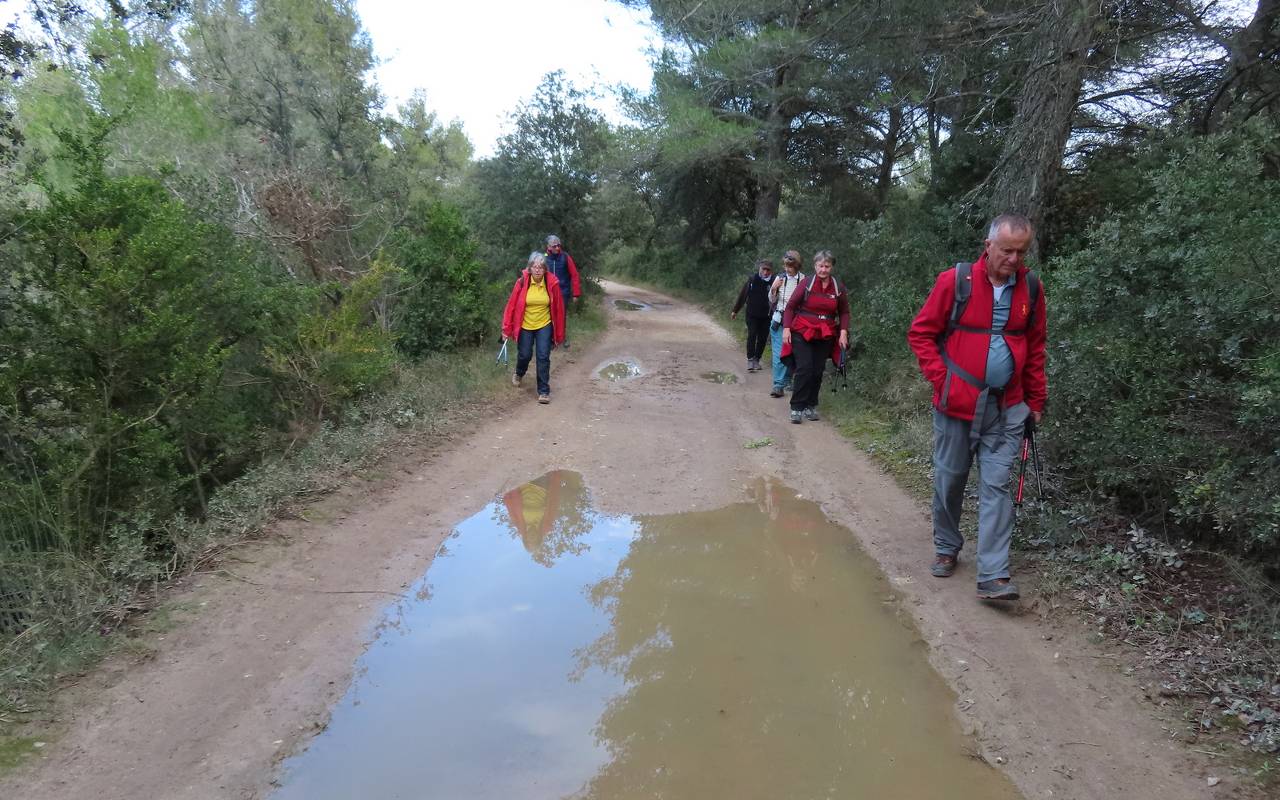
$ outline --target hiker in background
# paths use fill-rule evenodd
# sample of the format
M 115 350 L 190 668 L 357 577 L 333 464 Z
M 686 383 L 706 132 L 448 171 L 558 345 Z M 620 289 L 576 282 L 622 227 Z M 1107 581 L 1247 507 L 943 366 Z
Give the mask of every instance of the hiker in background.
M 772 363 L 772 382 L 771 397 L 783 397 L 785 390 L 791 388 L 792 371 L 782 360 L 781 355 L 783 347 L 782 336 L 784 312 L 788 301 L 798 285 L 806 277 L 799 270 L 801 262 L 800 255 L 796 250 L 787 250 L 782 261 L 784 269 L 783 273 L 775 277 L 770 288 L 770 297 L 772 312 L 770 323 L 771 359 Z
M 1044 410 L 1047 395 L 1045 371 L 1046 311 L 1039 279 L 1022 263 L 1035 234 L 1029 221 L 1021 215 L 1001 215 L 991 222 L 980 259 L 974 264 L 959 264 L 942 272 L 908 332 L 908 341 L 918 360 L 922 374 L 933 387 L 933 440 L 934 492 L 932 511 L 935 557 L 930 570 L 937 578 L 953 575 L 964 542 L 958 524 L 968 476 L 975 454 L 979 465 L 977 595 L 980 599 L 1015 600 L 1020 596 L 1009 572 L 1009 550 L 1014 521 L 1009 488 L 1010 474 L 1028 416 L 1037 424 Z
M 565 306 L 557 277 L 548 272 L 544 254 L 536 252 L 530 254 L 526 268 L 516 281 L 504 311 L 502 326 L 503 340 L 517 339 L 517 362 L 512 378 L 513 385 L 519 387 L 536 350 L 536 370 L 538 402 L 543 404 L 550 403 L 550 353 L 553 345 L 563 341 L 565 333 Z
M 548 273 L 556 278 L 559 284 L 565 309 L 569 309 L 571 300 L 575 304 L 579 301 L 581 290 L 579 275 L 575 262 L 569 254 L 563 251 L 561 240 L 553 234 L 546 237 L 545 244 L 545 259 Z M 570 349 L 566 331 L 562 344 L 565 349 Z
M 771 312 L 770 291 L 774 267 L 773 262 L 765 258 L 756 262 L 756 272 L 747 280 L 739 294 L 731 313 L 731 318 L 736 318 L 739 311 L 746 307 L 747 334 L 746 347 L 749 373 L 762 370 L 761 359 L 768 336 Z
M 835 259 L 830 250 L 820 250 L 813 258 L 814 274 L 806 281 L 802 281 L 789 299 L 783 315 L 783 360 L 794 368 L 794 387 L 790 401 L 790 419 L 793 424 L 800 424 L 804 418 L 814 422 L 819 419 L 817 408 L 826 361 L 839 355 L 836 346 L 842 351 L 848 348 L 849 306 L 846 290 L 832 274 Z

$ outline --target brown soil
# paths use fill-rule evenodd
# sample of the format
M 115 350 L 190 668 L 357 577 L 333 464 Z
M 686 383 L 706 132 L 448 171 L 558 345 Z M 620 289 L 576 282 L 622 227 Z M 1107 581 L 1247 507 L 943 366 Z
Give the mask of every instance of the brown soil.
M 609 283 L 611 326 L 600 342 L 553 354 L 553 403 L 537 406 L 531 388 L 511 389 L 511 402 L 433 451 L 393 457 L 382 469 L 393 477 L 360 481 L 310 507 L 307 518 L 279 523 L 265 542 L 239 550 L 222 571 L 196 576 L 177 599 L 194 614 L 149 643 L 155 655 L 144 662 L 111 664 L 62 695 L 65 734 L 42 750 L 42 758 L 0 782 L 0 798 L 257 798 L 267 796 L 280 759 L 306 744 L 345 690 L 380 607 L 424 572 L 446 533 L 503 491 L 559 467 L 584 474 L 597 508 L 610 514 L 707 510 L 743 500 L 745 487 L 760 476 L 777 476 L 823 506 L 829 517 L 853 531 L 912 609 L 933 664 L 957 691 L 955 713 L 980 744 L 977 756 L 1006 771 L 1027 798 L 1117 798 L 1148 800 L 1232 796 L 1243 789 L 1172 738 L 1133 680 L 1118 673 L 1111 655 L 1087 643 L 1077 630 L 1047 626 L 1027 600 L 1007 610 L 975 602 L 971 561 L 945 582 L 928 576 L 931 545 L 927 512 L 824 422 L 789 425 L 785 400 L 768 398 L 769 373 L 746 374 L 744 358 L 730 336 L 689 304 Z M 596 375 L 600 367 L 629 359 L 643 370 L 637 378 L 611 382 Z M 615 297 L 659 304 L 642 311 L 617 310 Z M 719 384 L 700 376 L 717 370 L 738 373 L 738 384 Z M 769 436 L 770 446 L 743 447 Z M 1209 790 L 1206 776 L 1224 778 Z

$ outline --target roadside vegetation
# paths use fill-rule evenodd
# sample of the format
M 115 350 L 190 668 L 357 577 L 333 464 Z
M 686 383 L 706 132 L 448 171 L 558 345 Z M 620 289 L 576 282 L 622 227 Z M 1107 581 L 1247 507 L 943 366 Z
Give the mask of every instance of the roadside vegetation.
M 1209 4 L 988 3 L 980 12 L 941 2 L 898 4 L 877 10 L 760 3 L 748 20 L 727 13 L 723 3 L 649 2 L 672 48 L 656 67 L 654 92 L 636 104 L 637 116 L 649 124 L 619 168 L 639 185 L 648 223 L 610 245 L 604 269 L 700 300 L 728 324 L 727 311 L 757 258 L 829 248 L 837 254 L 836 275 L 850 285 L 856 353 L 848 391 L 823 391 L 824 413 L 906 485 L 928 492 L 930 460 L 929 392 L 905 343 L 905 330 L 940 270 L 978 256 L 986 219 L 1010 207 L 1030 214 L 1041 232 L 1033 264 L 1043 277 L 1049 307 L 1049 407 L 1040 438 L 1046 469 L 1044 498 L 1031 497 L 1019 527 L 1020 568 L 1038 571 L 1042 612 L 1077 615 L 1123 670 L 1134 671 L 1153 699 L 1186 717 L 1182 736 L 1269 784 L 1280 769 L 1280 314 L 1275 292 L 1280 265 L 1280 94 L 1275 94 L 1280 23 L 1274 3 L 1249 3 L 1233 18 Z
M 593 151 L 573 138 L 601 139 L 609 129 L 569 97 L 574 90 L 549 77 L 540 100 L 583 117 L 580 128 L 537 139 L 548 125 L 533 112 L 517 108 L 495 156 L 477 161 L 458 123 L 441 123 L 420 95 L 388 113 L 369 79 L 373 52 L 350 2 L 284 0 L 252 4 L 128 3 L 102 7 L 34 2 L 23 27 L 9 27 L 0 41 L 6 79 L 0 85 L 0 256 L 5 266 L 0 282 L 0 766 L 31 750 L 26 722 L 46 720 L 49 694 L 131 636 L 130 622 L 175 578 L 209 565 L 228 547 L 260 534 L 281 511 L 331 488 L 387 451 L 444 431 L 496 397 L 508 375 L 494 364 L 500 312 L 514 276 L 548 233 L 559 232 L 585 272 L 584 291 L 594 296 L 591 242 L 572 226 L 583 181 L 549 189 L 552 153 Z M 510 197 L 507 174 L 484 178 L 498 167 L 524 176 L 524 215 L 492 216 L 493 196 Z M 590 297 L 571 323 L 584 343 L 604 322 Z

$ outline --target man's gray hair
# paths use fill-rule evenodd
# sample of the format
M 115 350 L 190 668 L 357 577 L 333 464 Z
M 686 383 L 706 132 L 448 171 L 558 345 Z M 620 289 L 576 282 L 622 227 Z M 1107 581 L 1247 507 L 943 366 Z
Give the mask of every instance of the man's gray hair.
M 1033 232 L 1033 225 L 1025 215 L 1010 213 L 1006 213 L 998 216 L 992 220 L 988 229 L 987 239 L 995 239 L 999 234 L 1001 228 L 1005 228 L 1014 233 Z
M 824 249 L 818 251 L 814 254 L 813 261 L 815 263 L 822 261 L 829 262 L 834 267 L 836 260 L 834 254 L 829 250 Z
M 546 257 L 544 253 L 535 251 L 530 254 L 527 264 L 527 267 L 531 268 L 537 264 L 542 264 L 545 268 L 546 264 Z
M 545 242 L 546 246 L 551 247 L 549 246 L 561 244 L 560 238 L 556 235 L 552 234 L 547 236 Z

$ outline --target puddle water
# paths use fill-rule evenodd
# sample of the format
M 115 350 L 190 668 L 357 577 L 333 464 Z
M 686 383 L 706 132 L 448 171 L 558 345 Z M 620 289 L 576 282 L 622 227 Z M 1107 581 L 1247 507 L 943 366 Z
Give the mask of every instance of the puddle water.
M 899 613 L 884 578 L 853 543 L 851 533 L 827 521 L 818 507 L 775 481 L 757 483 L 752 500 L 712 512 L 612 517 L 593 511 L 579 475 L 559 470 L 511 491 L 457 527 L 410 598 L 388 608 L 374 642 L 358 663 L 353 684 L 309 749 L 285 762 L 276 800 L 343 798 L 537 798 L 705 800 L 709 798 L 882 798 L 1013 800 L 1017 795 L 1003 775 L 967 755 L 969 744 L 950 717 L 955 698 L 926 662 L 923 643 Z
M 702 378 L 714 383 L 725 384 L 735 384 L 739 381 L 736 374 L 729 372 L 724 372 L 714 371 L 712 372 L 705 372 L 701 374 Z
M 614 362 L 599 370 L 598 374 L 605 379 L 612 381 L 620 381 L 639 376 L 641 372 L 640 366 L 636 363 L 630 360 L 626 361 Z
M 644 310 L 650 307 L 646 304 L 635 301 L 623 299 L 616 299 L 614 302 L 616 308 L 621 310 L 634 311 Z

